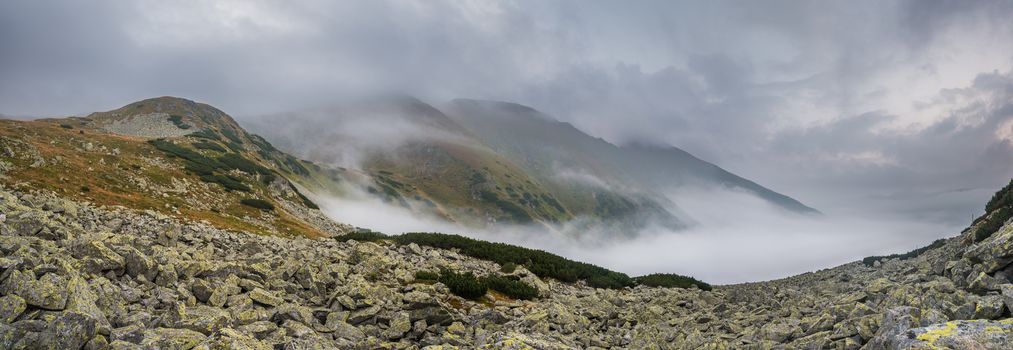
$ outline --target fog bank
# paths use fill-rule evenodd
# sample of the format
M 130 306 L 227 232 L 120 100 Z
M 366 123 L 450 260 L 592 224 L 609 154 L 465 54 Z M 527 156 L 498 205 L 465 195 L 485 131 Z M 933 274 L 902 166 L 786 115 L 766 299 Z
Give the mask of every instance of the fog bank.
M 559 230 L 538 226 L 499 225 L 484 229 L 466 228 L 434 218 L 426 217 L 366 196 L 347 198 L 315 198 L 325 213 L 335 220 L 390 234 L 409 232 L 440 232 L 546 250 L 572 259 L 591 263 L 635 276 L 656 272 L 675 273 L 693 276 L 709 283 L 724 284 L 769 280 L 835 266 L 873 255 L 900 253 L 926 245 L 935 239 L 957 235 L 961 228 L 938 223 L 909 221 L 871 216 L 839 215 L 806 216 L 785 212 L 747 194 L 730 191 L 713 189 L 709 190 L 673 191 L 665 195 L 677 199 L 681 208 L 698 222 L 693 228 L 677 231 L 662 229 L 649 225 L 633 238 L 620 238 L 618 234 L 596 230 L 578 232 L 580 238 L 574 238 L 565 225 Z

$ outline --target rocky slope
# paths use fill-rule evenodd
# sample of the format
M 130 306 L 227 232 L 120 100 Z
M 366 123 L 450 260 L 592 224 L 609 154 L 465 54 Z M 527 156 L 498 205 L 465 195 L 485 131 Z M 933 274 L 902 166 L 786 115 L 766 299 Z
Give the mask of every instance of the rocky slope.
M 619 290 L 606 290 L 536 278 L 521 267 L 512 273 L 540 289 L 541 298 L 518 302 L 493 293 L 476 302 L 453 296 L 444 284 L 416 281 L 413 273 L 442 267 L 484 275 L 500 270 L 496 264 L 463 256 L 453 251 L 411 245 L 267 236 L 221 230 L 202 223 L 185 223 L 159 213 L 98 206 L 64 199 L 47 192 L 22 192 L 2 189 L 0 199 L 0 349 L 122 349 L 145 348 L 188 349 L 322 349 L 331 348 L 374 349 L 461 348 L 520 349 L 619 348 L 642 349 L 802 348 L 806 349 L 967 348 L 1001 349 L 1011 347 L 1013 288 L 1009 281 L 1013 251 L 1013 225 L 1006 225 L 989 237 L 975 244 L 969 232 L 910 260 L 887 260 L 868 267 L 859 262 L 775 281 L 716 287 L 713 291 L 641 287 Z

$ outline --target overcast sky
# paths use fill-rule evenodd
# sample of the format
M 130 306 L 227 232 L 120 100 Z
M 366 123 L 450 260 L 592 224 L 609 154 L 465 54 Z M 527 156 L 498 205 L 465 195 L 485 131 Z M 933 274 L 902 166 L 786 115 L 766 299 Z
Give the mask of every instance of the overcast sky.
M 54 116 L 112 109 L 146 97 L 174 95 L 212 104 L 237 117 L 317 107 L 348 93 L 395 90 L 410 93 L 436 105 L 455 97 L 507 100 L 532 106 L 615 143 L 638 141 L 674 145 L 827 212 L 865 213 L 945 223 L 966 223 L 995 189 L 1013 175 L 1013 1 L 691 1 L 171 1 L 61 1 L 13 0 L 0 2 L 0 113 L 15 116 Z

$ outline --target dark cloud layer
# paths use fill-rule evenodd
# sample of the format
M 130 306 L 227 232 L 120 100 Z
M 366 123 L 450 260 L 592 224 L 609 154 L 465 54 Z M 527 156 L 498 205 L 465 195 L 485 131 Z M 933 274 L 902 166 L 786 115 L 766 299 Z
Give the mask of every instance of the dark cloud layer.
M 137 99 L 172 94 L 211 103 L 239 117 L 321 106 L 349 94 L 399 90 L 435 103 L 457 97 L 508 100 L 534 106 L 597 136 L 619 143 L 636 141 L 677 145 L 731 170 L 829 212 L 866 212 L 953 224 L 967 220 L 995 188 L 1011 178 L 1011 73 L 1013 64 L 1013 3 L 1006 1 L 862 1 L 805 3 L 796 1 L 702 2 L 512 1 L 508 2 L 402 1 L 185 1 L 181 2 L 59 1 L 16 0 L 0 2 L 0 113 L 17 116 L 64 115 L 111 109 Z

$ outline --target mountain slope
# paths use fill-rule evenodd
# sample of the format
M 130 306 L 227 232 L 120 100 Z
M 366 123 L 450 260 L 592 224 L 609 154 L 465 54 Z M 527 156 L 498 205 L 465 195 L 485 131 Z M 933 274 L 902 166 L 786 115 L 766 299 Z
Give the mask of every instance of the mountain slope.
M 556 186 L 565 186 L 573 182 L 559 174 L 574 174 L 585 179 L 589 186 L 597 185 L 625 188 L 650 193 L 686 186 L 717 186 L 745 191 L 781 208 L 800 213 L 813 213 L 817 211 L 791 198 L 724 170 L 675 147 L 660 147 L 641 145 L 617 146 L 586 134 L 569 124 L 556 121 L 550 117 L 529 107 L 504 102 L 458 99 L 450 102 L 446 108 L 448 116 L 479 137 L 496 151 L 521 165 L 539 178 Z
M 424 212 L 429 211 L 457 222 L 482 225 L 496 222 L 560 224 L 578 217 L 617 222 L 631 226 L 648 221 L 658 221 L 679 225 L 678 220 L 661 205 L 645 198 L 603 188 L 589 188 L 582 192 L 579 200 L 562 201 L 558 196 L 566 193 L 547 187 L 542 178 L 534 177 L 514 161 L 503 156 L 438 110 L 414 98 L 386 98 L 354 103 L 340 108 L 266 117 L 251 122 L 251 128 L 262 132 L 283 148 L 315 162 L 340 166 L 369 180 L 362 184 L 368 191 L 399 205 Z M 282 120 L 291 121 L 283 128 L 265 125 L 265 121 Z M 648 220 L 651 216 L 662 220 Z
M 45 119 L 33 121 L 0 121 L 0 144 L 3 148 L 1 183 L 18 188 L 33 188 L 54 191 L 72 198 L 104 205 L 116 205 L 154 211 L 190 220 L 205 221 L 225 228 L 290 236 L 325 236 L 345 232 L 349 228 L 329 222 L 288 178 L 310 181 L 312 165 L 276 150 L 260 137 L 247 133 L 228 115 L 210 106 L 178 98 L 163 97 L 136 102 L 112 111 L 95 113 L 83 118 Z

